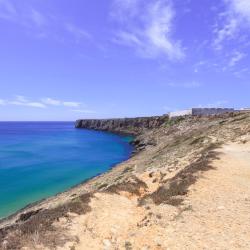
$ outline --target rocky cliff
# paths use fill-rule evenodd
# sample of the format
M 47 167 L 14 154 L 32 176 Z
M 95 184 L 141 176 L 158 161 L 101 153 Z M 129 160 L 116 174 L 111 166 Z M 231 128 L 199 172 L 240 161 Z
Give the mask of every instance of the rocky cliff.
M 128 126 L 124 119 L 113 120 L 87 120 L 79 121 L 75 126 L 113 131 L 130 130 L 131 123 L 138 128 L 142 128 L 142 132 L 137 138 L 154 141 L 154 146 L 150 145 L 128 160 L 116 166 L 109 171 L 65 192 L 39 202 L 20 211 L 14 215 L 0 222 L 0 250 L 24 249 L 28 250 L 55 249 L 68 250 L 121 249 L 250 249 L 250 215 L 249 211 L 250 199 L 250 113 L 234 113 L 207 117 L 184 117 L 167 121 L 162 126 L 157 118 L 148 119 L 138 118 L 130 120 Z M 160 126 L 152 129 L 146 129 L 150 126 Z
M 137 135 L 141 134 L 144 130 L 160 127 L 161 125 L 169 119 L 167 115 L 165 116 L 143 117 L 132 118 L 112 119 L 89 119 L 77 120 L 74 127 L 79 128 L 92 129 L 96 130 L 107 131 L 126 134 Z

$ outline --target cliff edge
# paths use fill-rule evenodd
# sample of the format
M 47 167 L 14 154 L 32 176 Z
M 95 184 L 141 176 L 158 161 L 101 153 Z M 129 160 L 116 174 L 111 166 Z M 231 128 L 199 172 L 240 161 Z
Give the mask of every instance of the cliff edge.
M 118 249 L 133 250 L 146 249 L 150 250 L 183 249 L 250 249 L 250 212 L 250 113 L 235 113 L 208 117 L 183 117 L 172 120 L 162 117 L 150 119 L 146 118 L 127 119 L 95 120 L 81 120 L 76 123 L 77 128 L 97 129 L 115 132 L 132 131 L 136 136 L 136 140 L 153 142 L 145 145 L 140 152 L 103 175 L 94 178 L 68 191 L 35 204 L 0 222 L 0 249 L 45 250 L 55 249 L 60 250 L 89 250 L 98 249 L 113 250 Z
M 141 134 L 143 131 L 160 127 L 163 124 L 169 119 L 168 115 L 164 115 L 166 116 L 143 117 L 132 118 L 110 119 L 87 119 L 77 120 L 74 127 L 79 128 L 90 129 L 120 133 L 124 134 L 137 135 Z

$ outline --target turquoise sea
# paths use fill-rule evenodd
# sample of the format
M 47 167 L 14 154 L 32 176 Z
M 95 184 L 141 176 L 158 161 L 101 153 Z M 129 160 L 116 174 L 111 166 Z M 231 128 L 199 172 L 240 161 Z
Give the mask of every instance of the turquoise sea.
M 28 204 L 53 195 L 66 190 L 75 185 L 89 178 L 97 175 L 106 171 L 116 164 L 129 158 L 133 149 L 131 145 L 128 143 L 131 138 L 110 133 L 79 129 L 74 129 L 74 122 L 0 122 L 0 218 L 5 217 L 15 212 Z

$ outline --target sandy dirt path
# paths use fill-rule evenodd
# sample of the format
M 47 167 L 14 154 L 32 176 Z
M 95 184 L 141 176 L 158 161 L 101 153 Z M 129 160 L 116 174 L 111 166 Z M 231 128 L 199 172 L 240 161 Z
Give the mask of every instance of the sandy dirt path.
M 183 212 L 174 224 L 172 224 L 165 230 L 172 233 L 166 235 L 166 241 L 164 245 L 171 249 L 250 249 L 250 144 L 232 144 L 223 146 L 218 152 L 220 153 L 219 159 L 212 163 L 213 169 L 205 173 L 203 177 L 199 179 L 197 183 L 190 187 L 187 201 L 191 206 L 191 210 Z
M 250 144 L 237 144 L 236 143 L 226 145 L 217 150 L 219 154 L 218 159 L 212 162 L 212 169 L 206 172 L 200 177 L 196 183 L 189 188 L 189 192 L 184 202 L 184 209 L 178 208 L 164 204 L 157 206 L 152 204 L 149 212 L 144 207 L 138 207 L 136 199 L 127 197 L 126 195 L 108 194 L 98 194 L 92 199 L 91 203 L 92 211 L 88 214 L 73 218 L 69 226 L 72 234 L 77 237 L 79 242 L 73 246 L 70 244 L 66 247 L 60 249 L 74 249 L 78 250 L 97 249 L 113 250 L 114 249 L 142 249 L 146 250 L 153 249 L 239 249 L 250 249 Z M 143 223 L 147 217 L 147 223 Z

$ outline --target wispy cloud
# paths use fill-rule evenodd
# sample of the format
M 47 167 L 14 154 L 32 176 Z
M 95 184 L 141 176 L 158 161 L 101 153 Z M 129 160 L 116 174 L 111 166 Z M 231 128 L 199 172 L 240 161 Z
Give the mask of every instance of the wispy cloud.
M 28 102 L 27 98 L 21 95 L 16 95 L 15 97 L 18 102 Z
M 224 1 L 226 10 L 225 11 L 220 13 L 219 18 L 220 19 L 219 24 L 217 24 L 214 30 L 215 36 L 215 38 L 213 42 L 213 45 L 215 49 L 220 50 L 223 48 L 223 42 L 227 40 L 235 39 L 240 32 L 241 28 L 245 28 L 249 29 L 250 25 L 250 1 L 248 0 L 222 0 Z
M 59 41 L 61 41 L 60 37 L 61 35 L 60 31 L 71 36 L 71 39 L 75 39 L 77 43 L 84 39 L 91 39 L 90 33 L 73 23 L 65 21 L 53 14 L 44 12 L 39 9 L 35 6 L 35 7 L 30 4 L 18 2 L 18 1 L 14 3 L 8 0 L 0 0 L 0 18 L 6 21 L 10 21 L 31 32 L 28 32 L 38 38 L 44 38 L 49 37 L 57 39 Z
M 80 107 L 81 103 L 77 102 L 63 102 L 63 105 L 67 107 Z
M 80 102 L 70 101 L 64 101 L 56 99 L 50 98 L 51 97 L 44 98 L 34 101 L 32 99 L 32 101 L 28 98 L 24 96 L 20 95 L 16 95 L 13 99 L 6 100 L 2 99 L 0 99 L 0 105 L 11 105 L 22 106 L 38 108 L 47 108 L 51 106 L 63 107 L 68 108 L 78 108 L 80 111 L 82 106 L 83 108 L 85 105 Z
M 5 19 L 5 20 L 14 22 L 25 27 L 30 27 L 34 25 L 41 27 L 47 23 L 47 17 L 41 13 L 41 12 L 36 9 L 29 6 L 24 5 L 24 6 L 16 4 L 13 4 L 11 1 L 7 0 L 0 0 L 0 19 Z
M 38 10 L 28 5 L 22 4 L 21 6 L 18 2 L 14 4 L 14 3 L 8 0 L 0 0 L 0 19 L 4 19 L 6 21 L 10 21 L 25 28 L 38 28 L 40 29 L 44 27 L 48 22 L 49 21 L 47 16 L 43 14 Z
M 197 88 L 202 86 L 200 82 L 194 81 L 189 81 L 191 82 L 177 83 L 172 82 L 168 84 L 168 86 L 176 88 Z
M 17 14 L 17 12 L 14 6 L 10 1 L 6 0 L 0 0 L 0 19 L 13 20 L 14 20 Z
M 246 56 L 246 54 L 238 51 L 235 51 L 233 54 L 233 55 L 229 62 L 229 66 L 232 67 L 234 66 Z
M 48 98 L 44 98 L 40 101 L 43 101 L 41 102 L 47 105 L 58 106 L 62 105 L 61 104 L 61 101 L 56 99 L 54 99 L 47 97 Z
M 38 26 L 40 26 L 40 27 L 46 24 L 47 22 L 47 18 L 40 12 L 39 11 L 32 8 L 30 14 L 30 18 L 34 23 L 35 24 Z
M 221 50 L 223 48 L 223 44 L 222 43 L 225 39 L 229 39 L 233 38 L 238 28 L 238 20 L 234 18 L 228 20 L 223 27 L 215 28 L 214 32 L 216 35 L 216 37 L 213 44 L 215 49 L 217 50 Z
M 39 102 L 29 101 L 26 97 L 18 95 L 17 95 L 14 100 L 9 101 L 5 101 L 6 104 L 14 105 L 19 106 L 24 106 L 38 108 L 46 108 L 46 105 L 42 104 L 44 103 Z
M 43 104 L 38 102 L 20 102 L 14 101 L 9 103 L 14 105 L 21 106 L 25 106 L 37 108 L 45 108 L 47 107 Z
M 232 9 L 235 13 L 240 15 L 244 20 L 249 22 L 250 24 L 250 1 L 248 0 L 226 0 L 231 6 Z
M 45 104 L 43 105 L 52 106 L 60 106 L 72 108 L 78 108 L 85 105 L 82 104 L 84 103 L 73 101 L 68 101 L 60 100 L 48 97 L 41 99 L 41 103 Z
M 0 100 L 0 105 L 5 105 L 6 104 L 5 100 L 1 99 Z
M 77 42 L 78 42 L 82 39 L 90 39 L 91 37 L 91 36 L 88 32 L 81 28 L 80 28 L 75 25 L 71 23 L 66 23 L 65 25 L 65 29 L 74 36 Z
M 234 76 L 238 78 L 242 78 L 247 76 L 249 78 L 250 73 L 250 69 L 246 67 L 244 68 L 243 68 L 233 72 Z
M 202 60 L 200 61 L 198 61 L 198 62 L 194 64 L 194 73 L 198 73 L 201 69 L 203 67 L 208 64 L 208 61 Z
M 57 106 L 74 107 L 76 108 L 81 106 L 82 104 L 81 102 L 69 101 L 64 101 L 48 97 L 46 98 L 41 99 L 41 102 L 46 105 Z
M 171 60 L 179 60 L 184 58 L 184 52 L 179 40 L 173 40 L 172 34 L 175 12 L 170 0 L 145 1 L 139 0 L 134 1 L 130 0 L 120 1 L 122 0 L 114 0 L 112 15 L 113 19 L 117 21 L 120 27 L 117 31 L 113 41 L 119 44 L 129 46 L 135 49 L 138 54 L 143 57 L 153 58 L 162 57 L 166 57 Z

